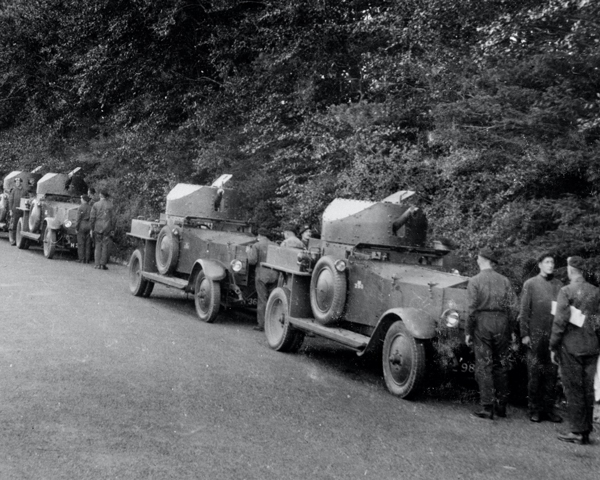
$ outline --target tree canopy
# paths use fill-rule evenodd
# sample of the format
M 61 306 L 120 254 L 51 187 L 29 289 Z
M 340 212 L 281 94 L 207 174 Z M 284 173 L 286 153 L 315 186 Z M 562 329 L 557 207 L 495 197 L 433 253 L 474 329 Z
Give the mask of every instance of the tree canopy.
M 452 238 L 466 257 L 485 244 L 503 250 L 515 281 L 533 256 L 550 248 L 562 259 L 574 253 L 590 258 L 594 267 L 600 263 L 598 178 L 600 174 L 600 4 L 590 0 L 284 0 L 243 1 L 225 0 L 1 0 L 0 5 L 0 172 L 38 166 L 55 171 L 82 166 L 90 182 L 113 189 L 125 229 L 133 216 L 159 213 L 168 191 L 177 182 L 208 184 L 222 173 L 232 173 L 247 202 L 249 220 L 276 228 L 282 222 L 319 224 L 320 213 L 334 197 L 376 200 L 402 189 L 418 190 L 433 236 Z

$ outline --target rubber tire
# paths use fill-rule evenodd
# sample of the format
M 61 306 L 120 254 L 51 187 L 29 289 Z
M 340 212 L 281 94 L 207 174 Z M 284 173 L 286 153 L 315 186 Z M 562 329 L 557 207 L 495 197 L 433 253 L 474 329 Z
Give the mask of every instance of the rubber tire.
M 158 234 L 156 245 L 155 255 L 157 270 L 164 275 L 171 273 L 176 267 L 179 256 L 179 239 L 180 235 L 174 235 L 173 230 L 179 231 L 178 229 L 165 225 Z
M 220 306 L 221 292 L 220 283 L 206 278 L 204 271 L 200 271 L 196 277 L 194 285 L 194 301 L 197 314 L 200 319 L 201 320 L 207 323 L 212 323 L 216 318 L 219 312 Z
M 302 331 L 295 329 L 289 322 L 289 293 L 283 288 L 277 286 L 270 295 L 267 302 L 265 314 L 265 334 L 270 348 L 282 352 L 297 352 L 302 345 L 305 335 Z
M 142 277 L 143 263 L 143 257 L 140 249 L 136 249 L 132 254 L 128 263 L 129 281 L 129 290 L 134 296 L 143 297 L 149 282 Z
M 43 232 L 43 248 L 44 256 L 48 259 L 52 259 L 56 252 L 56 248 L 57 236 L 56 231 L 46 226 Z
M 346 298 L 347 284 L 345 272 L 339 272 L 335 267 L 335 261 L 333 257 L 329 256 L 324 256 L 319 259 L 312 273 L 310 288 L 310 300 L 312 312 L 315 319 L 318 323 L 327 326 L 335 323 L 343 314 Z
M 34 233 L 38 232 L 41 224 L 42 218 L 42 211 L 41 204 L 37 200 L 33 200 L 29 215 L 28 224 L 30 232 Z
M 16 231 L 15 233 L 16 237 L 15 239 L 17 248 L 23 250 L 28 249 L 30 245 L 29 240 L 28 238 L 23 237 L 21 233 L 23 229 L 23 217 L 22 217 L 18 219 Z
M 426 358 L 424 341 L 414 338 L 401 320 L 393 323 L 386 333 L 382 353 L 383 373 L 386 386 L 391 393 L 401 398 L 409 398 L 414 396 L 420 391 L 426 374 Z

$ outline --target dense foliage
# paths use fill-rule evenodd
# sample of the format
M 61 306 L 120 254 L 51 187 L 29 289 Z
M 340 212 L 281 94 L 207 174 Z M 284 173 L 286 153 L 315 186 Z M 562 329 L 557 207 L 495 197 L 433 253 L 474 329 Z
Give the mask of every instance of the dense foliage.
M 600 263 L 599 224 L 600 128 L 600 5 L 592 0 L 274 0 L 251 1 L 215 0 L 0 0 L 0 173 L 40 165 L 54 172 L 81 165 L 91 183 L 114 190 L 124 231 L 132 216 L 159 213 L 167 191 L 177 182 L 208 183 L 224 172 L 233 174 L 247 198 L 249 219 L 276 228 L 282 222 L 319 224 L 319 214 L 334 196 L 377 200 L 401 189 L 417 190 L 428 214 L 432 238 L 442 236 L 454 239 L 465 257 L 484 244 L 503 249 L 512 279 L 520 281 L 532 258 L 543 249 L 555 249 L 562 259 L 573 253 L 588 257 L 595 268 Z

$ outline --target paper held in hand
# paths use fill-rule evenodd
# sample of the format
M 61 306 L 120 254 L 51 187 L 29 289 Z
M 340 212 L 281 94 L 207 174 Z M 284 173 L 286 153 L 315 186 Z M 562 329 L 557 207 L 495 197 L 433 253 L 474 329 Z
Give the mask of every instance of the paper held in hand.
M 582 327 L 586 317 L 583 314 L 580 310 L 572 306 L 570 306 L 570 315 L 569 322 L 577 326 L 578 327 Z
M 551 315 L 556 315 L 556 313 L 557 301 L 552 301 L 551 304 Z

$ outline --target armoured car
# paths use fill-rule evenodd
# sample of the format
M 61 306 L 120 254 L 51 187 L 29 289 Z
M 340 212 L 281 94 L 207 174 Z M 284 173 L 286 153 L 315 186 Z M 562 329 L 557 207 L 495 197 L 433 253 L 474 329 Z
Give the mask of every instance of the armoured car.
M 79 174 L 79 167 L 67 174 L 55 173 L 46 173 L 37 183 L 36 196 L 32 199 L 21 199 L 20 209 L 24 213 L 18 222 L 16 233 L 17 248 L 26 249 L 35 244 L 43 244 L 44 257 L 52 259 L 58 249 L 65 251 L 74 251 L 77 246 L 77 238 L 75 227 L 77 216 L 77 210 L 80 204 L 80 196 L 87 192 L 87 186 Z
M 137 241 L 137 247 L 129 259 L 129 289 L 134 296 L 149 297 L 156 283 L 193 294 L 197 315 L 203 322 L 213 322 L 222 308 L 256 308 L 256 293 L 254 285 L 254 269 L 249 266 L 245 248 L 257 241 L 250 231 L 250 226 L 245 220 L 239 196 L 234 189 L 225 188 L 225 184 L 231 179 L 231 175 L 223 175 L 209 187 L 182 183 L 175 186 L 168 194 L 166 200 L 166 211 L 157 219 L 133 219 L 129 236 Z
M 20 178 L 23 180 L 23 184 L 27 196 L 35 193 L 38 180 L 43 176 L 38 173 L 41 167 L 37 167 L 30 172 L 17 171 L 13 171 L 6 175 L 3 181 L 3 192 L 0 196 L 0 232 L 8 232 L 9 230 L 10 215 L 8 201 L 8 196 L 14 185 L 15 178 Z
M 320 239 L 311 239 L 306 250 L 270 246 L 265 266 L 281 273 L 279 283 L 269 297 L 266 308 L 265 331 L 268 343 L 275 350 L 291 352 L 299 349 L 307 333 L 327 338 L 354 350 L 359 355 L 373 353 L 381 357 L 385 384 L 390 392 L 400 397 L 410 397 L 419 391 L 432 364 L 428 346 L 434 341 L 444 341 L 458 356 L 466 317 L 466 293 L 467 277 L 443 271 L 443 258 L 449 250 L 427 246 L 427 220 L 420 208 L 410 204 L 415 192 L 400 192 L 380 202 L 335 199 L 323 213 Z

